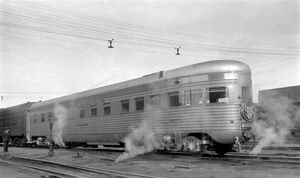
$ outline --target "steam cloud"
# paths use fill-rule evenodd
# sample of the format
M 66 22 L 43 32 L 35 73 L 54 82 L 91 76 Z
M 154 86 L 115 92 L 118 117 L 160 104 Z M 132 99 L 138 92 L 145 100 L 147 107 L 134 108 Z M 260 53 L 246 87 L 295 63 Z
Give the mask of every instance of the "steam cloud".
M 151 113 L 151 117 L 143 120 L 137 127 L 133 127 L 131 128 L 131 132 L 124 138 L 125 148 L 125 152 L 116 159 L 115 162 L 123 161 L 123 160 L 135 157 L 135 156 L 144 154 L 153 151 L 154 149 L 158 149 L 160 146 L 160 142 L 158 134 L 162 132 L 162 128 L 155 127 L 155 123 L 160 123 L 161 118 L 161 114 L 159 110 L 159 108 L 156 104 L 146 105 L 146 111 L 150 111 Z
M 53 136 L 53 140 L 57 145 L 61 146 L 65 146 L 65 144 L 62 139 L 63 131 L 66 125 L 68 117 L 68 112 L 66 108 L 63 105 L 59 104 L 55 104 L 54 111 L 54 112 L 56 119 L 53 125 L 53 129 L 52 132 Z
M 293 101 L 286 97 L 282 96 L 270 96 L 272 95 L 266 97 L 262 104 L 263 110 L 262 112 L 258 113 L 258 119 L 254 122 L 253 126 L 253 130 L 255 134 L 258 138 L 261 138 L 259 142 L 255 147 L 249 154 L 256 154 L 261 153 L 262 149 L 272 144 L 276 144 L 283 145 L 285 142 L 287 137 L 290 133 L 292 128 L 299 122 L 299 111 L 297 111 L 295 105 L 293 105 Z
M 160 146 L 159 142 L 156 136 L 157 131 L 152 128 L 154 127 L 151 127 L 151 124 L 144 121 L 137 128 L 133 128 L 130 134 L 124 138 L 125 146 L 125 152 L 116 159 L 115 162 L 123 161 L 123 160 L 135 157 L 135 156 L 147 153 L 152 151 Z

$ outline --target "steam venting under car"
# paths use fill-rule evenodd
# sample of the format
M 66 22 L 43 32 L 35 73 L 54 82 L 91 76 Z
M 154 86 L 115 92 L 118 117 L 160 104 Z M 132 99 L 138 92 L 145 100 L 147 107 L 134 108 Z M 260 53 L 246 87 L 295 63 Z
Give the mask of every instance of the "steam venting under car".
M 295 126 L 300 123 L 300 113 L 293 104 L 292 100 L 284 96 L 275 96 L 271 95 L 266 97 L 266 98 L 262 103 L 263 108 L 263 112 L 258 114 L 258 118 L 253 124 L 253 130 L 255 134 L 260 140 L 259 142 L 249 154 L 257 154 L 261 152 L 263 148 L 267 147 L 273 144 L 277 144 L 282 145 L 286 142 L 287 137 L 291 133 L 291 129 Z
M 66 108 L 63 105 L 56 103 L 54 107 L 54 112 L 56 119 L 54 123 L 52 132 L 53 136 L 54 143 L 60 146 L 65 146 L 65 144 L 62 138 L 63 132 L 67 122 L 68 118 L 68 112 Z

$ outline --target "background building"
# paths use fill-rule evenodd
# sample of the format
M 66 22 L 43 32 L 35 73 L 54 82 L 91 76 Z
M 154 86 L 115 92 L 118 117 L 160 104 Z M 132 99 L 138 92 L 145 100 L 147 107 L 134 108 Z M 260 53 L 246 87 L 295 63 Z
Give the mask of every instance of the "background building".
M 284 96 L 290 99 L 291 99 L 292 102 L 300 107 L 300 85 L 298 86 L 293 86 L 281 88 L 269 89 L 265 90 L 261 90 L 259 91 L 258 102 L 261 103 L 266 99 L 266 97 L 272 96 L 276 97 L 277 96 Z

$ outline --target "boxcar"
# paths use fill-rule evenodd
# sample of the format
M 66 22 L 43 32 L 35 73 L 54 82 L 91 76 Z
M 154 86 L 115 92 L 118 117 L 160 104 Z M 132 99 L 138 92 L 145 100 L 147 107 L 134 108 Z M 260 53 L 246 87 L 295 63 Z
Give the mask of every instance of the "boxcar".
M 132 127 L 136 127 L 143 122 L 148 123 L 162 138 L 166 138 L 182 149 L 179 145 L 198 145 L 190 148 L 201 149 L 208 148 L 213 149 L 220 154 L 224 154 L 234 143 L 236 139 L 246 140 L 254 117 L 252 102 L 251 70 L 248 65 L 241 62 L 228 60 L 209 61 L 167 71 L 162 71 L 131 80 L 82 92 L 46 101 L 35 103 L 30 107 L 29 132 L 32 137 L 44 136 L 49 138 L 49 122 L 58 120 L 55 111 L 55 107 L 63 107 L 58 117 L 64 115 L 63 140 L 66 144 L 88 143 L 93 144 L 121 144 L 125 136 L 130 132 Z

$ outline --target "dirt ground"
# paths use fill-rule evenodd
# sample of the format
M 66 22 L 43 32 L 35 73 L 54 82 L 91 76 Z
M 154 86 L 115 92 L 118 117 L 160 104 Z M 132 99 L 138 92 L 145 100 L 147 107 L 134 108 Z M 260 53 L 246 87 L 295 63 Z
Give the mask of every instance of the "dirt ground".
M 48 158 L 48 149 L 30 148 L 22 148 L 10 147 L 8 154 L 14 156 L 20 156 L 50 160 L 62 163 L 89 166 L 97 168 L 104 168 L 116 170 L 150 175 L 162 177 L 183 177 L 196 178 L 200 177 L 217 178 L 221 178 L 225 177 L 232 178 L 237 177 L 256 178 L 271 178 L 276 177 L 280 178 L 285 177 L 289 178 L 300 177 L 300 164 L 293 164 L 271 163 L 257 161 L 253 160 L 249 161 L 241 161 L 233 160 L 227 161 L 215 159 L 205 159 L 198 156 L 178 156 L 170 155 L 148 154 L 136 157 L 122 162 L 116 163 L 112 161 L 101 159 L 101 157 L 110 158 L 114 160 L 122 153 L 118 152 L 96 151 L 82 151 L 59 149 L 55 149 L 54 156 Z M 296 156 L 300 156 L 300 151 L 296 151 L 288 150 L 289 154 L 293 154 Z M 0 151 L 0 155 L 4 155 L 2 151 Z M 276 151 L 272 150 L 272 154 Z M 78 152 L 80 153 L 78 158 Z M 80 154 L 84 152 L 86 154 Z

